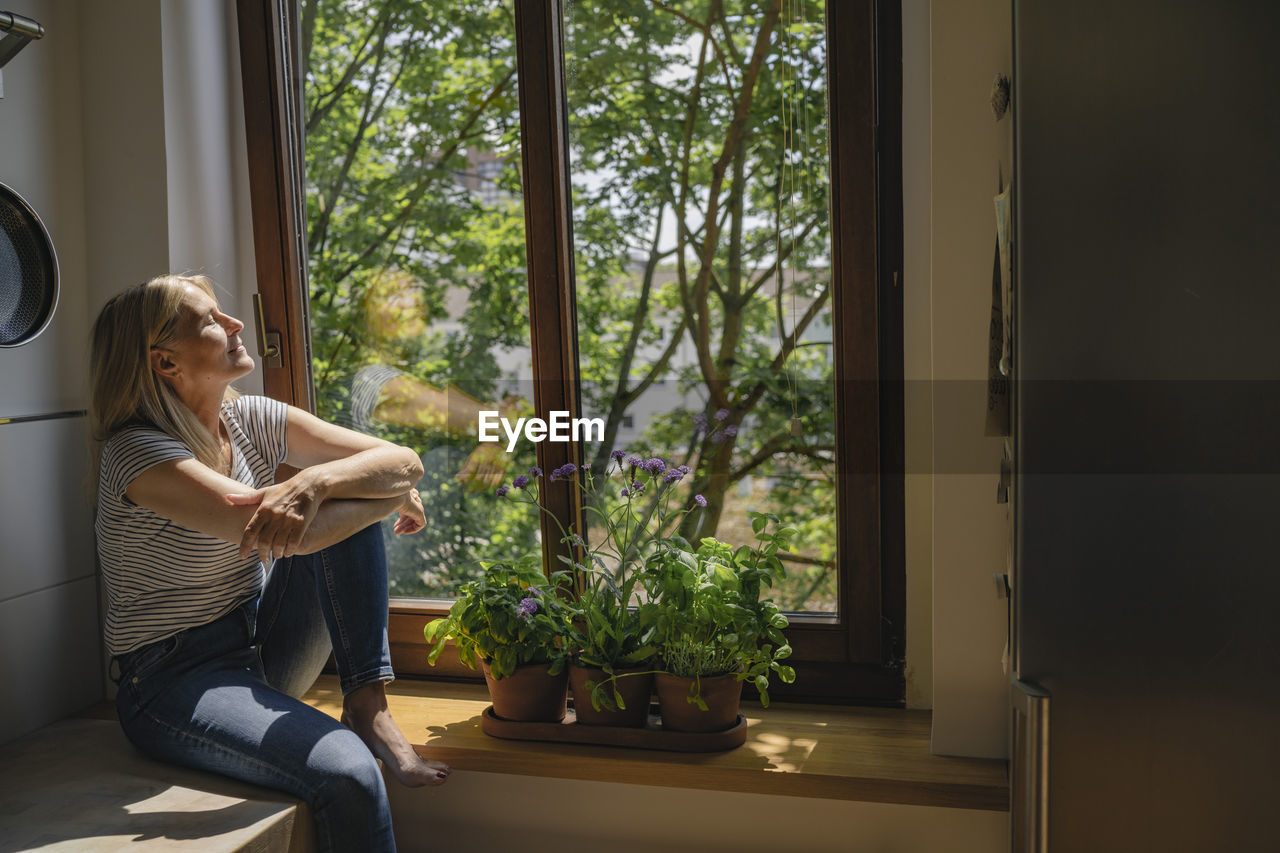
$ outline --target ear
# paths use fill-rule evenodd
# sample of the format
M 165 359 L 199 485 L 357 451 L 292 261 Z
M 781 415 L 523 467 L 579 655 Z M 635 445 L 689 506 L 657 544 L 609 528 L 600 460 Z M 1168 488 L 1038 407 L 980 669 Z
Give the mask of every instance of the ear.
M 172 361 L 169 351 L 153 347 L 150 351 L 150 366 L 155 373 L 163 378 L 172 379 L 176 377 L 179 372 L 179 367 Z

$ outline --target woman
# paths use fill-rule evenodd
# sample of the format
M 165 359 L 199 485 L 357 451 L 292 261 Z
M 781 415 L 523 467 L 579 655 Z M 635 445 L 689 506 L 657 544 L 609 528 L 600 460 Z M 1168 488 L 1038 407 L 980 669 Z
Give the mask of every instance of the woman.
M 450 768 L 418 757 L 390 716 L 383 686 L 392 679 L 387 636 L 388 597 L 380 518 L 397 512 L 396 534 L 415 533 L 425 522 L 415 485 L 422 471 L 415 453 L 376 438 L 337 427 L 275 400 L 238 395 L 229 384 L 255 367 L 239 336 L 244 324 L 220 311 L 208 280 L 200 276 L 163 276 L 115 296 L 95 322 L 92 345 L 92 415 L 101 450 L 96 534 L 108 598 L 105 642 L 119 672 L 117 706 L 128 739 L 150 756 L 290 792 L 311 805 L 319 850 L 394 850 L 387 796 L 375 757 L 404 785 L 440 784 Z M 299 701 L 333 650 L 344 696 L 341 723 Z M 274 471 L 283 462 L 300 470 L 291 480 L 274 484 Z

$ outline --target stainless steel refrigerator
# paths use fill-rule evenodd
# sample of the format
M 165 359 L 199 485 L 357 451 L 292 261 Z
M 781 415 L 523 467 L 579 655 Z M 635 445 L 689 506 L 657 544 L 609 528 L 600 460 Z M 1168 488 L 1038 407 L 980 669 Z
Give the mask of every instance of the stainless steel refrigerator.
M 1014 567 L 1012 579 L 1013 839 L 1015 851 L 1280 851 L 1280 264 L 1280 4 L 1266 0 L 1015 0 L 1013 5 L 1015 154 L 1013 255 Z

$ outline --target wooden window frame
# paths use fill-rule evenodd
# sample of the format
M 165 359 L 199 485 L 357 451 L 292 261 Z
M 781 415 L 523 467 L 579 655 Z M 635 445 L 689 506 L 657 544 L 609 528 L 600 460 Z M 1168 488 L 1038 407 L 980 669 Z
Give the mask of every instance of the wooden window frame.
M 770 687 L 776 699 L 898 706 L 904 700 L 905 538 L 903 383 L 901 107 L 901 0 L 848 0 L 827 3 L 828 52 L 834 353 L 836 386 L 838 615 L 797 615 L 789 630 L 797 683 Z M 281 335 L 281 365 L 264 367 L 265 393 L 314 412 L 306 281 L 300 69 L 297 8 L 294 0 L 237 0 L 255 251 L 264 327 Z M 515 0 L 535 410 L 543 418 L 556 409 L 580 416 L 571 221 L 562 0 Z M 456 661 L 426 666 L 422 627 L 448 610 L 448 601 L 392 601 L 390 631 L 394 666 L 401 675 L 479 678 Z M 537 445 L 538 461 L 545 471 L 581 459 L 573 444 L 542 442 Z M 549 508 L 566 522 L 582 513 L 577 491 L 566 488 L 548 491 Z M 543 518 L 543 542 L 559 543 L 553 520 Z

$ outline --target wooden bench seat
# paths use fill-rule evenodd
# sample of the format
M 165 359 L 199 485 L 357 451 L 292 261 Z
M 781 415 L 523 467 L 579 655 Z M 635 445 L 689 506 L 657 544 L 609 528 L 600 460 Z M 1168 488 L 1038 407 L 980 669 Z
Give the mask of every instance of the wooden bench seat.
M 115 721 L 76 718 L 58 721 L 0 748 L 0 849 L 7 851 L 38 850 L 149 853 L 252 851 L 263 853 L 303 853 L 311 849 L 311 822 L 305 806 L 284 794 L 152 761 L 132 747 Z

